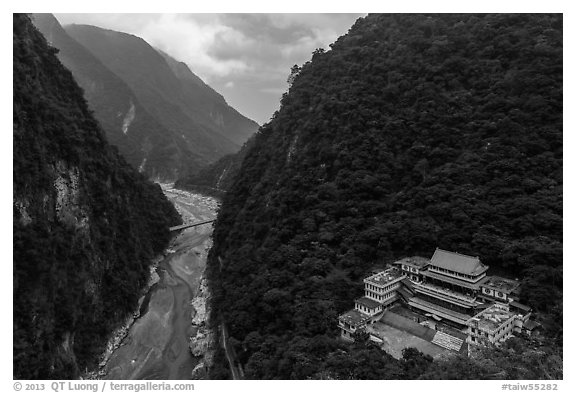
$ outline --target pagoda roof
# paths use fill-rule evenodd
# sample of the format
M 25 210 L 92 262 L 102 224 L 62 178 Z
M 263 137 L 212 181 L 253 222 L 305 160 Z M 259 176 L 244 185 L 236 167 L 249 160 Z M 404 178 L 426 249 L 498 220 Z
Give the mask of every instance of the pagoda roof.
M 489 267 L 481 263 L 479 257 L 475 257 L 444 250 L 437 248 L 431 258 L 430 265 L 451 271 L 463 274 L 475 276 L 481 274 L 487 270 Z

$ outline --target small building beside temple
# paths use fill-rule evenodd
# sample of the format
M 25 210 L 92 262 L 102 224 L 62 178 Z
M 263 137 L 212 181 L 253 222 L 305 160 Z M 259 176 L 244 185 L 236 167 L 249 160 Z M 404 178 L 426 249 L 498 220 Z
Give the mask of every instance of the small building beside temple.
M 480 296 L 486 300 L 491 301 L 504 302 L 506 303 L 511 301 L 518 300 L 519 290 L 520 285 L 519 281 L 504 278 L 497 276 L 490 276 L 480 284 L 481 289 Z
M 490 344 L 499 345 L 512 336 L 514 332 L 520 332 L 522 325 L 522 315 L 511 312 L 508 305 L 500 304 L 496 303 L 474 316 L 466 323 L 468 327 L 466 330 L 468 337 L 467 342 L 471 344 L 482 345 Z
M 339 327 L 341 330 L 341 337 L 348 340 L 353 340 L 353 334 L 357 331 L 366 327 L 367 322 L 369 322 L 371 318 L 369 315 L 355 309 L 346 312 L 338 317 L 339 323 Z
M 422 282 L 422 277 L 421 273 L 430 262 L 429 259 L 417 256 L 412 257 L 407 257 L 393 263 L 400 266 L 403 274 L 411 280 L 415 282 Z

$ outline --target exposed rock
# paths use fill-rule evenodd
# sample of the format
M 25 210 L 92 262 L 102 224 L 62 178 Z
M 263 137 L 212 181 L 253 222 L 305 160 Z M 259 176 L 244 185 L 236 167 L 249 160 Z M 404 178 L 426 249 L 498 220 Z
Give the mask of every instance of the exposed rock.
M 56 191 L 55 209 L 57 218 L 62 222 L 74 226 L 78 229 L 85 229 L 88 225 L 88 215 L 85 209 L 81 208 L 79 204 L 80 188 L 80 173 L 78 167 L 68 167 L 64 161 L 58 161 L 54 167 L 56 177 L 54 180 L 53 185 Z
M 23 225 L 27 225 L 31 223 L 32 219 L 28 213 L 27 210 L 28 201 L 24 201 L 14 200 L 14 205 L 18 210 L 20 214 L 20 221 Z
M 131 100 L 130 103 L 130 107 L 124 118 L 122 128 L 123 133 L 126 134 L 130 125 L 131 124 L 135 117 L 135 108 L 134 104 Z
M 202 278 L 196 297 L 191 302 L 195 311 L 191 321 L 193 326 L 196 327 L 194 336 L 190 337 L 189 346 L 191 352 L 193 356 L 200 358 L 198 363 L 193 370 L 191 375 L 192 379 L 203 379 L 207 377 L 208 373 L 208 369 L 212 363 L 214 355 L 215 343 L 215 334 L 207 325 L 207 321 L 209 316 L 210 310 L 207 303 L 209 296 L 209 292 L 206 279 Z

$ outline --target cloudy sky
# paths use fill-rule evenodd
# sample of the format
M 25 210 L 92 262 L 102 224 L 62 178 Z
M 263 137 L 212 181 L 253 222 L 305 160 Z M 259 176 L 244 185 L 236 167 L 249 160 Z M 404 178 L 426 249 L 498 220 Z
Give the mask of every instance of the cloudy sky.
M 142 37 L 152 45 L 187 63 L 191 70 L 224 96 L 229 103 L 243 114 L 261 124 L 268 121 L 279 105 L 280 96 L 287 90 L 286 80 L 293 64 L 300 65 L 309 60 L 316 47 L 328 49 L 328 45 L 347 32 L 354 22 L 361 14 L 59 14 L 54 14 L 63 25 L 72 23 L 87 24 L 129 33 Z

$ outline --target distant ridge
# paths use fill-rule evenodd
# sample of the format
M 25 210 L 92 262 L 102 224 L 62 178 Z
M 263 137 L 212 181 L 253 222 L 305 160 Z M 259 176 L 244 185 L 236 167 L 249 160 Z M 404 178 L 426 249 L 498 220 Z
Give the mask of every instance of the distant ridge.
M 151 178 L 173 180 L 190 172 L 194 172 L 224 155 L 237 151 L 244 141 L 258 128 L 257 124 L 241 115 L 226 103 L 223 97 L 217 93 L 189 70 L 186 65 L 153 48 L 139 37 L 91 26 L 70 25 L 65 30 L 52 14 L 33 14 L 33 21 L 52 45 L 59 49 L 59 58 L 73 73 L 75 78 L 83 88 L 88 101 L 111 143 L 115 144 L 131 165 Z
M 176 60 L 167 61 L 167 56 L 161 54 L 142 39 L 132 35 L 85 25 L 70 25 L 65 27 L 68 34 L 94 54 L 108 68 L 126 82 L 144 107 L 155 119 L 172 133 L 172 138 L 180 140 L 175 144 L 181 145 L 198 155 L 206 165 L 222 156 L 239 150 L 241 144 L 233 141 L 237 132 L 242 134 L 246 128 L 251 132 L 256 131 L 258 125 L 238 114 L 223 102 L 221 97 L 210 88 L 200 85 L 197 79 L 192 80 L 189 69 L 184 64 L 178 64 L 178 72 L 174 73 Z

